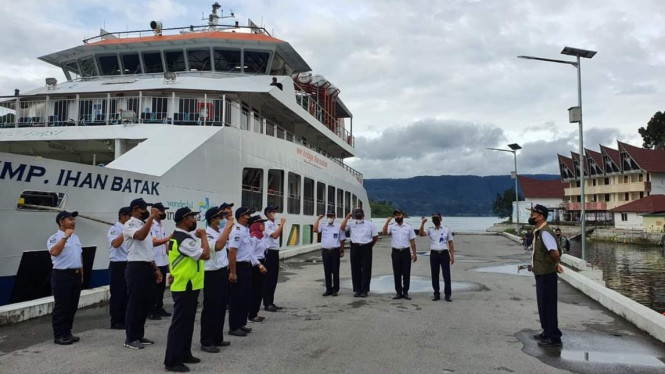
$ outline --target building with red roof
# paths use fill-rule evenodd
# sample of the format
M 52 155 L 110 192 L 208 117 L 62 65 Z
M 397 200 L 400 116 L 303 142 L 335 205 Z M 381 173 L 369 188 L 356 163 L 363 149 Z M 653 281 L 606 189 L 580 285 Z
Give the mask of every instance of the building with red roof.
M 518 180 L 524 197 L 524 201 L 520 202 L 518 211 L 520 215 L 520 222 L 527 222 L 530 212 L 525 209 L 538 204 L 545 206 L 550 210 L 549 220 L 559 221 L 563 212 L 562 205 L 564 201 L 564 189 L 568 184 L 564 183 L 560 180 L 544 180 L 536 179 L 520 175 Z

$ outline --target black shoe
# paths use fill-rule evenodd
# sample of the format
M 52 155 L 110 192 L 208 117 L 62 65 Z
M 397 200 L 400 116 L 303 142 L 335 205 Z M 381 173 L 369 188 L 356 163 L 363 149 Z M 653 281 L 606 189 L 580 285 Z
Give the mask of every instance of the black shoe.
M 75 343 L 80 341 L 80 337 L 78 336 L 71 335 L 67 338 L 73 342 L 71 343 Z
M 450 302 L 452 302 L 452 300 L 450 296 L 446 296 L 445 299 L 445 301 Z
M 407 300 L 411 300 L 411 298 L 408 293 L 404 293 L 402 296 L 403 298 Z
M 366 292 L 362 292 L 360 295 L 360 297 L 364 298 L 368 297 L 368 293 Z
M 166 310 L 162 308 L 156 314 L 160 315 L 162 317 L 171 317 L 172 315 L 172 314 L 166 311 Z
M 70 337 L 61 337 L 57 338 L 54 338 L 54 343 L 60 345 L 70 345 L 74 342 L 70 339 Z
M 248 336 L 246 335 L 248 334 L 240 329 L 235 329 L 237 330 L 229 330 L 228 334 L 230 335 L 242 337 Z
M 250 333 L 252 332 L 252 328 L 249 328 L 245 326 L 240 327 L 240 330 L 244 331 L 246 333 Z
M 146 347 L 138 340 L 137 340 L 129 342 L 125 341 L 124 346 L 124 347 L 137 350 L 143 349 Z
M 356 298 L 361 296 L 361 293 L 359 292 L 355 292 L 353 296 L 353 297 L 357 297 Z
M 186 365 L 182 364 L 176 364 L 178 365 L 169 366 L 165 366 L 165 371 L 172 372 L 190 372 L 190 370 Z
M 155 342 L 149 339 L 144 338 L 140 338 L 138 341 L 142 344 L 145 345 L 153 345 L 154 343 Z
M 160 320 L 162 319 L 160 315 L 156 314 L 153 313 L 148 316 L 148 319 L 153 320 Z
M 220 351 L 221 350 L 217 347 L 213 345 L 214 346 L 210 346 L 202 345 L 201 348 L 202 351 L 210 353 L 219 353 Z
M 195 364 L 199 363 L 202 361 L 198 358 L 193 356 L 189 356 L 183 360 L 184 363 Z
M 323 293 L 322 296 L 324 296 L 324 297 L 332 295 L 332 292 L 331 291 L 327 291 Z
M 402 295 L 399 293 L 396 294 L 396 295 L 392 297 L 392 299 L 397 300 L 402 298 Z
M 441 300 L 440 295 L 434 295 L 434 298 L 433 296 L 432 301 L 437 301 Z
M 538 342 L 538 346 L 543 347 L 562 347 L 562 342 L 560 341 L 553 341 L 550 339 L 543 339 L 545 340 L 541 340 Z
M 217 347 L 225 347 L 230 345 L 231 343 L 228 341 L 223 341 L 219 343 L 216 343 L 215 346 Z
M 261 316 L 255 316 L 257 317 L 247 319 L 249 322 L 258 323 L 264 322 L 265 318 Z
M 278 310 L 282 310 L 284 308 L 279 306 L 278 306 L 273 303 L 274 304 L 271 304 L 274 308 Z
M 337 291 L 333 291 L 331 295 L 334 297 L 338 296 L 338 292 Z
M 264 310 L 271 312 L 276 312 L 279 310 L 274 306 L 276 305 L 271 305 L 264 307 Z
M 124 323 L 114 323 L 113 325 L 112 323 L 110 328 L 116 330 L 125 330 L 126 328 Z
M 533 338 L 537 340 L 545 340 L 547 339 L 544 333 L 545 332 L 541 332 L 541 333 L 533 335 Z

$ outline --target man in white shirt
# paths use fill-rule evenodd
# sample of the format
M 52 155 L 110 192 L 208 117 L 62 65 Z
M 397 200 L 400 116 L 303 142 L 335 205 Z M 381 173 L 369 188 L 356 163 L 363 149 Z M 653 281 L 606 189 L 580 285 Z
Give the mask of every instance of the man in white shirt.
M 320 222 L 324 215 L 319 215 L 314 223 L 313 230 L 319 233 L 321 239 L 322 255 L 322 260 L 324 269 L 325 283 L 326 290 L 321 296 L 338 296 L 339 288 L 339 276 L 340 258 L 344 256 L 344 245 L 346 237 L 344 231 L 341 230 L 341 225 L 335 221 L 335 211 L 329 210 L 326 215 L 328 221 L 321 225 Z
M 52 314 L 52 324 L 54 335 L 54 344 L 68 345 L 80 341 L 80 337 L 71 334 L 75 314 L 77 310 L 83 279 L 82 247 L 78 236 L 74 233 L 75 225 L 75 218 L 79 212 L 62 211 L 55 217 L 59 230 L 47 240 L 47 248 L 51 256 L 53 267 L 51 275 L 51 284 L 54 303 Z
M 388 217 L 382 231 L 383 236 L 390 234 L 392 251 L 391 256 L 394 275 L 394 279 L 396 294 L 392 299 L 402 299 L 411 300 L 409 295 L 411 262 L 417 262 L 417 251 L 415 241 L 415 233 L 413 227 L 409 224 L 403 222 L 404 216 L 402 209 L 398 209 L 393 212 L 395 220 L 395 224 L 389 224 L 393 217 Z M 409 253 L 410 249 L 412 253 Z
M 350 257 L 354 297 L 367 297 L 370 289 L 373 247 L 378 238 L 378 233 L 372 222 L 364 220 L 364 212 L 361 208 L 357 208 L 346 216 L 341 225 L 340 230 L 350 232 L 351 246 L 351 252 Z M 351 223 L 347 223 L 352 216 L 355 220 Z
M 118 213 L 118 220 L 114 225 L 110 227 L 107 233 L 107 239 L 109 243 L 109 266 L 110 290 L 109 311 L 111 318 L 111 329 L 125 330 L 125 319 L 127 300 L 127 288 L 125 278 L 125 274 L 127 263 L 127 250 L 124 244 L 124 236 L 122 232 L 123 226 L 131 217 L 131 209 L 128 207 L 122 207 Z
M 434 292 L 433 302 L 440 300 L 439 270 L 443 272 L 444 286 L 444 295 L 446 301 L 451 302 L 451 282 L 450 267 L 454 262 L 454 255 L 453 234 L 449 227 L 441 225 L 442 219 L 441 213 L 434 213 L 432 216 L 432 221 L 434 225 L 426 230 L 423 228 L 428 219 L 423 218 L 420 226 L 419 233 L 420 237 L 428 236 L 430 243 L 430 263 L 432 284 Z
M 274 297 L 278 281 L 279 269 L 279 254 L 280 246 L 279 239 L 282 234 L 286 219 L 281 217 L 279 225 L 275 222 L 278 207 L 269 206 L 264 209 L 264 213 L 268 220 L 265 224 L 264 239 L 267 248 L 265 262 L 265 266 L 267 270 L 263 301 L 265 311 L 274 312 L 283 308 L 274 304 Z
M 153 204 L 153 208 L 159 210 L 159 214 L 154 220 L 151 229 L 151 233 L 153 242 L 154 260 L 162 275 L 162 281 L 155 284 L 155 297 L 153 307 L 149 315 L 150 320 L 161 320 L 161 317 L 170 317 L 171 313 L 167 312 L 164 308 L 163 302 L 166 282 L 166 275 L 168 271 L 169 260 L 166 245 L 170 239 L 170 235 L 167 236 L 164 228 L 163 221 L 166 217 L 166 210 L 169 209 L 160 202 Z
M 148 204 L 140 197 L 130 202 L 131 217 L 123 226 L 124 241 L 128 251 L 128 262 L 125 275 L 127 284 L 128 301 L 125 321 L 126 327 L 126 337 L 124 346 L 131 349 L 142 349 L 147 345 L 151 345 L 155 342 L 144 337 L 146 320 L 154 301 L 154 283 L 162 281 L 162 274 L 154 261 L 153 241 L 150 231 L 153 221 L 160 213 L 158 209 L 152 208 L 148 214 Z

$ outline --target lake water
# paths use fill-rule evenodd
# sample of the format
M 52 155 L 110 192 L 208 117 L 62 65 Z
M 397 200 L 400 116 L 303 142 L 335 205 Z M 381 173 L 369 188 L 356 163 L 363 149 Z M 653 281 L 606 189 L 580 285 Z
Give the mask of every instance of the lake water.
M 453 232 L 484 232 L 495 223 L 503 222 L 501 219 L 494 217 L 442 217 L 442 224 L 451 228 Z M 405 222 L 410 224 L 416 229 L 419 229 L 422 217 L 410 217 L 405 218 Z M 379 232 L 385 223 L 386 218 L 379 218 L 373 217 L 372 221 Z M 426 228 L 433 225 L 431 221 L 431 216 L 429 216 L 426 224 L 425 225 Z

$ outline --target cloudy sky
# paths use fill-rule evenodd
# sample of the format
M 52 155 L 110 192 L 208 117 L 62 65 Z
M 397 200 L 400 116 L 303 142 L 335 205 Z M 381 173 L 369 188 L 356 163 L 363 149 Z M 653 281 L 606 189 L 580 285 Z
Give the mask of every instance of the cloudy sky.
M 512 154 L 489 151 L 485 147 L 505 148 L 508 143 L 519 143 L 524 149 L 517 154 L 519 173 L 558 173 L 556 155 L 578 150 L 578 125 L 568 123 L 568 108 L 577 104 L 576 70 L 570 65 L 516 59 L 517 54 L 567 60 L 560 52 L 565 45 L 599 51 L 593 59 L 582 61 L 585 147 L 598 150 L 598 143 L 615 147 L 618 140 L 641 146 L 638 128 L 645 125 L 655 112 L 665 109 L 665 31 L 665 5 L 659 0 L 602 0 L 331 0 L 237 0 L 220 2 L 224 10 L 233 10 L 242 24 L 248 17 L 266 26 L 276 37 L 288 41 L 312 66 L 342 90 L 341 98 L 354 114 L 353 131 L 357 139 L 357 158 L 348 161 L 367 178 L 454 174 L 494 175 L 509 173 L 513 168 Z M 162 20 L 166 28 L 200 23 L 201 13 L 209 14 L 211 0 L 48 0 L 0 0 L 4 15 L 0 28 L 0 94 L 11 94 L 14 88 L 28 89 L 40 86 L 48 75 L 65 79 L 58 70 L 38 61 L 36 57 L 80 44 L 83 38 L 97 35 L 101 26 L 111 31 L 146 29 L 151 19 Z

